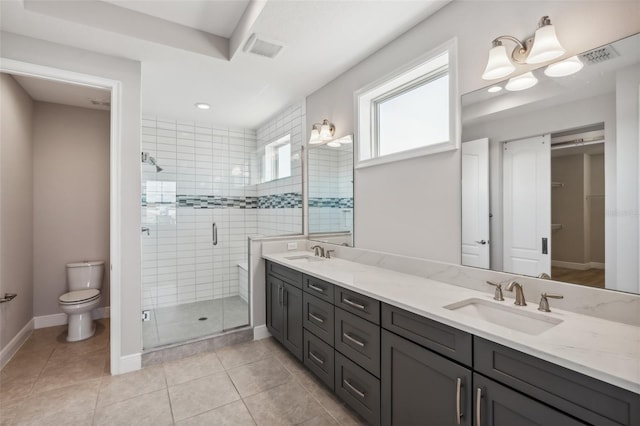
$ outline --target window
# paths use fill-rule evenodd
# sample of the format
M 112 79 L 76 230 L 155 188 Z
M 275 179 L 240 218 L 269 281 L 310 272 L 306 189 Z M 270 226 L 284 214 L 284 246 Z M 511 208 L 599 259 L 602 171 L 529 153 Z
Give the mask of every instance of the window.
M 176 181 L 146 181 L 146 199 L 147 203 L 176 203 Z
M 265 146 L 263 169 L 263 178 L 262 183 L 291 176 L 291 150 L 290 135 L 287 135 Z
M 361 167 L 409 158 L 458 148 L 456 129 L 457 105 L 454 101 L 456 91 L 455 78 L 450 78 L 455 72 L 455 42 L 450 42 L 377 82 L 362 89 L 356 93 L 356 103 L 358 123 L 358 145 L 357 167 Z

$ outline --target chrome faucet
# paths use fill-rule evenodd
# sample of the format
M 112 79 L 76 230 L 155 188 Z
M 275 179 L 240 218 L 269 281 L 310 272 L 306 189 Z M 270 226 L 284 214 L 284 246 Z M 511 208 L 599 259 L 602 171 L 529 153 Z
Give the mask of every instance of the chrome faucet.
M 518 306 L 527 306 L 525 299 L 522 286 L 515 280 L 511 280 L 506 284 L 505 291 L 513 291 L 515 287 L 515 300 L 514 304 Z
M 321 257 L 325 257 L 325 251 L 323 247 L 318 245 L 316 245 L 310 248 L 314 250 L 314 255 L 317 256 Z

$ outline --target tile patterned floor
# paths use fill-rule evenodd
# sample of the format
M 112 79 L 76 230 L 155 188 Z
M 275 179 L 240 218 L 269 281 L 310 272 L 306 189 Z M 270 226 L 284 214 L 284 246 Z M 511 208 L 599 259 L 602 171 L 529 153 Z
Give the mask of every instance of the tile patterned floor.
M 248 303 L 238 296 L 230 297 L 159 308 L 151 310 L 151 320 L 143 322 L 143 345 L 145 349 L 153 348 L 176 343 L 218 333 L 226 330 L 249 324 Z M 207 317 L 207 321 L 199 321 L 203 317 Z
M 108 320 L 100 320 L 96 336 L 84 342 L 65 343 L 65 326 L 36 330 L 19 352 L 0 373 L 0 425 L 235 425 L 361 425 L 364 421 L 339 401 L 296 360 L 272 339 L 241 344 L 175 361 L 165 363 L 120 376 L 110 376 L 108 351 L 109 335 Z

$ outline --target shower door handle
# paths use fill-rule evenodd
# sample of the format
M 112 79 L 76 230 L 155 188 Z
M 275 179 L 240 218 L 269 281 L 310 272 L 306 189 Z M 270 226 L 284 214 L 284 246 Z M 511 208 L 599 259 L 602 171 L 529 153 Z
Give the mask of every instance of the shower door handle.
M 215 247 L 217 245 L 218 241 L 217 230 L 217 226 L 215 222 L 213 222 L 212 227 L 212 243 Z

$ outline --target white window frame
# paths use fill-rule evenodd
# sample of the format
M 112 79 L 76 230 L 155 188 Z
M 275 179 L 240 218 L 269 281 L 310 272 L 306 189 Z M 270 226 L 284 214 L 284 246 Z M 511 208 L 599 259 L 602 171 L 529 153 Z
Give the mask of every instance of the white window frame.
M 459 134 L 460 121 L 457 76 L 457 40 L 454 38 L 424 54 L 415 60 L 395 70 L 387 75 L 355 92 L 354 96 L 356 145 L 355 168 L 361 168 L 459 149 L 460 145 Z M 448 53 L 449 99 L 449 140 L 438 143 L 381 156 L 377 155 L 377 143 L 375 139 L 377 131 L 377 105 L 380 101 L 415 88 L 436 73 L 440 66 L 431 61 Z
M 290 148 L 290 154 L 289 161 L 290 163 L 293 155 L 292 151 L 291 134 L 286 134 L 286 135 L 276 140 L 265 145 L 262 164 L 262 170 L 261 183 L 266 183 L 281 179 L 287 178 L 292 176 L 292 171 L 290 170 L 289 176 L 278 176 L 280 159 L 279 156 L 279 149 L 288 144 Z M 267 178 L 267 170 L 269 173 L 269 178 Z

